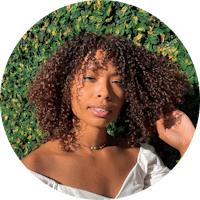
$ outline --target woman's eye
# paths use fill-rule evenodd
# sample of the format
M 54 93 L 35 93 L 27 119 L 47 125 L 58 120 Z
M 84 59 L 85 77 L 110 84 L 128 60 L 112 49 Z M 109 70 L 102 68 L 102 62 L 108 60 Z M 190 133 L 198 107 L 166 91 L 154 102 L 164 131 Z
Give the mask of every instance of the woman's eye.
M 111 82 L 115 83 L 120 84 L 123 82 L 119 80 L 115 80 Z
M 84 80 L 93 80 L 95 78 L 91 77 L 83 77 Z
M 113 81 L 112 82 L 112 83 L 116 83 L 119 87 L 124 88 L 124 85 L 123 85 L 121 80 L 115 80 Z

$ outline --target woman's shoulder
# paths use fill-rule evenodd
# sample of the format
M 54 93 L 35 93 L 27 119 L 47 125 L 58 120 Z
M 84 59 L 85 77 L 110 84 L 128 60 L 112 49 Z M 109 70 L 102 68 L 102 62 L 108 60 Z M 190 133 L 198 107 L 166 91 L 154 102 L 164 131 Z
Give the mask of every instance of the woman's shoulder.
M 55 154 L 55 151 L 52 150 L 56 148 L 55 147 L 56 142 L 48 142 L 46 143 L 31 153 L 22 159 L 21 161 L 25 166 L 27 168 L 31 170 L 36 172 L 41 173 L 45 170 L 50 169 L 49 166 L 52 166 L 52 163 L 54 163 L 54 158 L 53 154 Z
M 139 143 L 133 147 L 130 147 L 128 144 L 126 149 L 126 147 L 124 148 L 125 152 L 129 155 L 131 159 L 136 159 L 134 160 L 138 163 L 142 163 L 140 162 L 147 164 L 152 162 L 150 161 L 157 160 L 161 161 L 160 160 L 159 156 L 157 155 L 155 149 L 152 145 L 144 143 Z M 162 164 L 162 161 L 161 162 Z

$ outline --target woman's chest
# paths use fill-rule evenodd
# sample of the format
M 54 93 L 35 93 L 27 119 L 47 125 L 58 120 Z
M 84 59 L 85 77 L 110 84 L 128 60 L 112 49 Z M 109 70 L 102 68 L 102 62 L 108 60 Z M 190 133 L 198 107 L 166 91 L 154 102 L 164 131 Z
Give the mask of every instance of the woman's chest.
M 112 170 L 109 174 L 108 170 L 101 168 L 99 168 L 95 166 L 97 168 L 83 167 L 81 165 L 80 169 L 76 169 L 65 171 L 66 172 L 63 171 L 62 175 L 58 178 L 61 184 L 64 185 L 84 190 L 105 196 L 115 198 L 118 193 L 123 183 L 122 182 L 126 177 L 119 173 L 122 171 L 115 168 L 112 168 Z M 64 172 L 66 176 L 63 176 Z
M 52 169 L 51 178 L 53 179 L 60 183 L 60 184 L 76 188 L 84 190 L 112 198 L 116 197 L 128 175 L 135 165 L 138 159 L 134 159 L 134 156 L 129 155 L 123 156 L 125 155 L 117 155 L 119 156 L 110 158 L 97 160 L 89 159 L 85 159 L 73 160 L 66 162 L 63 161 L 61 162 L 58 161 L 56 167 L 53 171 Z

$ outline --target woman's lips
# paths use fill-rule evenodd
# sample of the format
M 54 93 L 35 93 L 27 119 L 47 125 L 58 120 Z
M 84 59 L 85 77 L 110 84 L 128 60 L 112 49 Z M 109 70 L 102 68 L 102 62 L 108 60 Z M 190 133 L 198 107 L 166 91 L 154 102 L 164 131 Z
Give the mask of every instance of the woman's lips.
M 102 111 L 104 112 L 99 111 L 94 108 L 89 108 L 94 114 L 94 115 L 99 117 L 103 117 L 109 114 L 111 112 L 109 111 Z

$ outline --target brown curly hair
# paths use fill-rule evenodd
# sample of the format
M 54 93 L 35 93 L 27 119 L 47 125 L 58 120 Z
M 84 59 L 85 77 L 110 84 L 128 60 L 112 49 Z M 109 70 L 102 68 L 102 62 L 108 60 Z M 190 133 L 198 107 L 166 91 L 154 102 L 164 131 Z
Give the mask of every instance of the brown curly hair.
M 56 51 L 53 54 L 43 66 L 30 87 L 27 93 L 27 97 L 35 104 L 37 104 L 36 115 L 41 127 L 47 134 L 49 140 L 59 139 L 63 151 L 71 152 L 74 147 L 76 150 L 78 144 L 73 127 L 78 123 L 78 119 L 73 114 L 71 106 L 71 98 L 70 89 L 75 75 L 81 68 L 85 57 L 89 54 L 89 60 L 93 60 L 97 50 L 102 48 L 105 52 L 104 63 L 112 59 L 119 73 L 123 78 L 123 86 L 125 93 L 125 102 L 121 110 L 119 117 L 128 128 L 124 135 L 133 147 L 142 141 L 148 142 L 150 137 L 156 132 L 156 128 L 155 124 L 158 119 L 164 116 L 169 116 L 175 108 L 174 105 L 183 104 L 184 100 L 183 96 L 189 85 L 186 74 L 180 74 L 180 67 L 172 63 L 168 59 L 148 51 L 143 47 L 138 47 L 132 42 L 117 36 L 109 34 L 101 36 L 91 33 L 85 33 L 66 42 Z

